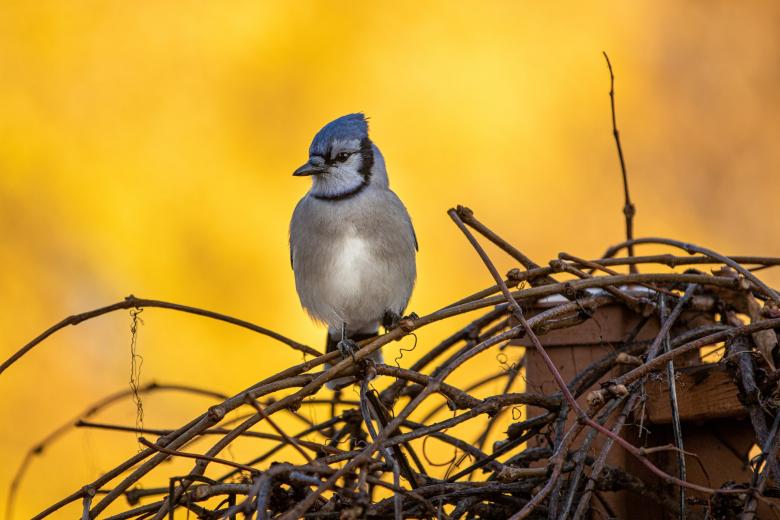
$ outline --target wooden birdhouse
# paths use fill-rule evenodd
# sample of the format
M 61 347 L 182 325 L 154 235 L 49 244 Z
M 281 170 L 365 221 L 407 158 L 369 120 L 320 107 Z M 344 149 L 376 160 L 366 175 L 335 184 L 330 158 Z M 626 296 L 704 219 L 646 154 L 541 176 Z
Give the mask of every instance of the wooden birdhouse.
M 675 385 L 685 451 L 692 454 L 685 457 L 688 482 L 718 488 L 729 481 L 746 482 L 752 477 L 746 462 L 756 441 L 745 407 L 740 401 L 737 388 L 724 362 L 712 362 L 700 351 L 675 360 Z M 576 325 L 540 333 L 539 338 L 555 365 L 568 383 L 595 363 L 606 361 L 611 365 L 605 374 L 587 388 L 579 392 L 578 402 L 587 410 L 586 397 L 591 390 L 600 388 L 600 384 L 632 369 L 632 360 L 639 361 L 634 355 L 641 355 L 657 336 L 661 327 L 657 311 L 645 317 L 622 303 L 610 303 L 580 317 L 583 321 Z M 677 505 L 679 488 L 665 485 L 638 460 L 619 446 L 613 445 L 607 458 L 607 466 L 621 469 L 640 478 L 641 482 L 631 483 L 636 489 L 602 493 L 605 508 L 618 518 L 657 520 L 666 516 L 677 518 L 669 510 L 646 498 L 642 492 L 666 495 L 665 501 L 671 508 Z M 627 417 L 620 434 L 636 446 L 651 448 L 673 444 L 671 408 L 668 379 L 656 373 L 646 380 L 640 401 Z M 710 297 L 698 294 L 676 322 L 670 334 L 671 338 L 683 338 L 696 329 L 718 326 L 718 320 Z M 510 343 L 526 348 L 525 360 L 527 391 L 551 394 L 558 390 L 547 366 L 529 339 L 525 336 Z M 648 455 L 652 462 L 671 475 L 678 475 L 677 451 L 664 449 Z M 561 303 L 561 297 L 542 299 L 526 311 L 528 317 Z M 599 433 L 586 453 L 595 459 L 603 450 L 606 438 Z M 548 447 L 553 440 L 540 434 L 529 441 L 529 447 Z M 584 431 L 574 441 L 572 452 L 581 446 L 586 436 Z M 689 499 L 706 500 L 711 497 L 685 491 Z M 655 297 L 641 288 L 633 293 L 639 297 Z M 607 423 L 612 423 L 622 409 L 619 405 Z M 575 423 L 576 415 L 569 413 L 567 427 Z M 542 412 L 529 407 L 528 418 Z

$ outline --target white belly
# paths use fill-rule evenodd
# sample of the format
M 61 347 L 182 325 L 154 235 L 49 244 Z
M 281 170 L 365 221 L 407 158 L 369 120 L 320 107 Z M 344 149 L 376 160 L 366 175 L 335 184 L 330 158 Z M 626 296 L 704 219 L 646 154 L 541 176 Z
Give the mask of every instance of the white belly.
M 378 252 L 371 239 L 352 232 L 344 235 L 335 243 L 328 244 L 326 248 L 306 250 L 304 254 L 308 268 L 304 277 L 302 269 L 296 271 L 297 288 L 303 305 L 312 316 L 337 330 L 345 323 L 350 331 L 372 332 L 377 330 L 386 311 L 400 312 L 406 306 L 413 284 L 413 255 L 399 266 L 400 257 L 392 259 Z
M 358 236 L 350 234 L 345 237 L 340 245 L 336 248 L 326 285 L 327 289 L 322 302 L 330 308 L 330 314 L 338 319 L 337 323 L 328 323 L 332 326 L 347 322 L 350 329 L 372 328 L 381 318 L 393 298 L 392 291 L 387 291 L 387 263 L 373 254 L 369 243 Z
M 376 262 L 370 251 L 369 244 L 363 239 L 354 235 L 349 235 L 342 242 L 336 250 L 332 271 L 332 277 L 329 284 L 337 300 L 349 300 L 349 296 L 364 290 L 376 274 Z

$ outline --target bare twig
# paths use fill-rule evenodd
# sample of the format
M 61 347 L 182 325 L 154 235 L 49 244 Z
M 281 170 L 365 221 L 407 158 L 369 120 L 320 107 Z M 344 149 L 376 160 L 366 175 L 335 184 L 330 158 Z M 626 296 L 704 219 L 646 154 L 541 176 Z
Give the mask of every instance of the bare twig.
M 681 480 L 687 480 L 687 474 L 685 460 L 683 434 L 680 418 L 676 387 L 676 382 L 674 360 L 670 359 L 667 363 L 667 378 L 669 389 L 670 408 L 672 413 L 672 422 L 675 445 L 677 449 L 678 475 Z M 686 509 L 685 488 L 679 487 L 679 512 L 680 518 L 687 518 Z M 659 311 L 664 320 L 667 311 L 665 295 L 659 295 Z M 669 330 L 663 336 L 663 349 L 666 354 L 671 351 Z M 686 293 L 690 296 L 695 288 L 692 284 Z
M 626 166 L 619 133 L 616 122 L 614 76 L 612 66 L 609 58 L 606 52 L 603 52 L 608 68 L 610 76 L 610 89 L 609 93 L 613 134 L 619 158 L 623 184 L 625 201 L 623 211 L 625 217 L 626 239 L 629 243 L 633 238 L 633 219 L 636 213 L 635 205 L 631 202 Z M 634 256 L 633 245 L 628 245 L 628 252 L 629 256 Z M 637 272 L 635 264 L 630 264 L 630 270 L 631 274 Z
M 310 355 L 318 356 L 320 352 L 263 327 L 223 314 L 194 307 L 156 300 L 137 298 L 131 294 L 122 301 L 86 312 L 70 316 L 52 326 L 25 345 L 0 365 L 0 375 L 33 348 L 52 335 L 67 326 L 76 325 L 93 318 L 119 310 L 135 308 L 139 309 L 149 307 L 164 308 L 201 316 L 232 324 L 270 337 L 295 349 Z

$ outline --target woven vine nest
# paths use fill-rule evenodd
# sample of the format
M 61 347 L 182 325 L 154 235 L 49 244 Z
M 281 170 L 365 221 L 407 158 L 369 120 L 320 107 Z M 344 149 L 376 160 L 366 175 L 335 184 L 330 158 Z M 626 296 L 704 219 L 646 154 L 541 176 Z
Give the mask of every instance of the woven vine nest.
M 354 356 L 326 355 L 265 328 L 218 313 L 177 304 L 135 297 L 63 320 L 24 347 L 0 368 L 0 372 L 59 329 L 123 309 L 165 308 L 225 321 L 269 336 L 305 354 L 306 361 L 274 374 L 229 397 L 190 387 L 147 384 L 89 405 L 85 414 L 56 431 L 32 449 L 19 470 L 9 497 L 9 516 L 25 471 L 35 458 L 45 465 L 45 449 L 71 426 L 137 435 L 141 450 L 61 501 L 56 498 L 36 518 L 79 512 L 86 518 L 137 519 L 188 518 L 622 518 L 629 517 L 750 518 L 776 507 L 778 433 L 776 350 L 780 315 L 777 292 L 763 283 L 753 270 L 780 264 L 780 258 L 728 257 L 695 245 L 664 239 L 638 239 L 610 248 L 603 258 L 588 261 L 564 253 L 542 268 L 477 220 L 472 211 L 461 207 L 448 212 L 495 278 L 495 284 L 435 312 L 403 320 L 398 327 L 362 344 Z M 219 402 L 185 424 L 140 427 L 99 422 L 101 409 L 119 399 L 140 399 L 157 390 L 207 394 Z M 725 432 L 737 469 L 710 468 L 712 446 L 701 435 L 715 435 L 713 424 L 726 421 L 745 430 Z M 369 353 L 397 340 L 416 345 L 414 353 L 383 365 L 370 362 Z M 498 274 L 479 242 L 491 241 L 519 263 L 505 277 Z M 645 243 L 670 249 L 665 255 L 618 256 Z M 332 393 L 324 384 L 338 376 L 353 379 L 344 389 Z M 444 321 L 445 336 L 437 339 L 425 334 L 426 325 Z M 717 388 L 718 409 L 713 411 L 707 396 Z

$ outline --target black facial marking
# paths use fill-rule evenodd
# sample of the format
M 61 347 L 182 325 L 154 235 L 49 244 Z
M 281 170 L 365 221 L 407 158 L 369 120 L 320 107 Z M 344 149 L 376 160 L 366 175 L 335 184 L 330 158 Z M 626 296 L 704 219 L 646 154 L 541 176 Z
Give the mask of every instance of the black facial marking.
M 367 184 L 370 179 L 371 172 L 374 162 L 374 157 L 371 140 L 366 137 L 361 142 L 360 152 L 362 160 L 360 172 Z

